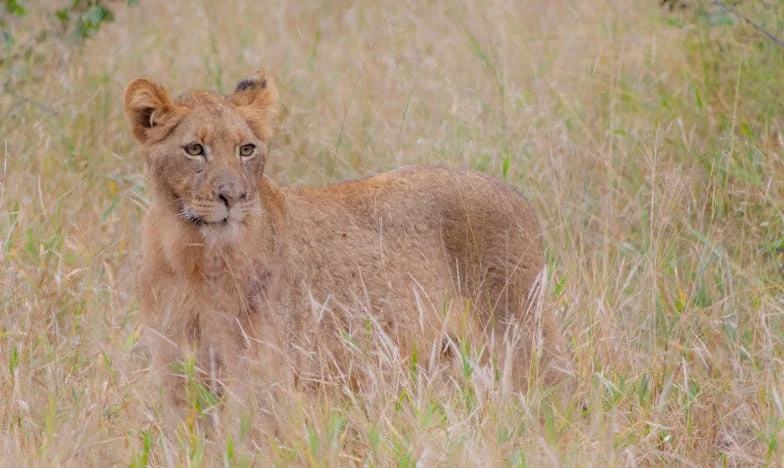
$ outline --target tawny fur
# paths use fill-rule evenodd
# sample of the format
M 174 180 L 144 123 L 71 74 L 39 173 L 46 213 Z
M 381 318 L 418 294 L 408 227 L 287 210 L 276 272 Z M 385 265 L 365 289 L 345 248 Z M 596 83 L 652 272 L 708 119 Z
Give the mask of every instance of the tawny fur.
M 152 340 L 155 361 L 167 375 L 186 350 L 195 350 L 199 367 L 220 375 L 222 379 L 241 378 L 243 358 L 261 359 L 274 378 L 289 378 L 304 385 L 325 380 L 331 371 L 345 376 L 354 372 L 345 338 L 347 330 L 359 341 L 365 329 L 369 340 L 381 333 L 395 345 L 404 361 L 419 349 L 418 364 L 427 365 L 428 350 L 438 347 L 448 358 L 450 343 L 468 339 L 477 347 L 487 346 L 505 366 L 505 380 L 515 390 L 525 389 L 533 367 L 551 384 L 559 381 L 567 364 L 558 327 L 548 310 L 534 307 L 529 296 L 544 263 L 538 223 L 527 201 L 503 183 L 477 172 L 427 168 L 407 168 L 366 179 L 319 188 L 292 189 L 279 187 L 263 173 L 277 96 L 273 82 L 260 71 L 253 79 L 242 82 L 231 96 L 194 90 L 173 100 L 163 88 L 142 78 L 129 84 L 125 95 L 126 110 L 146 160 L 151 205 L 142 225 L 142 257 L 137 282 L 142 318 Z M 251 159 L 238 156 L 239 146 L 254 144 L 257 151 Z M 185 146 L 196 142 L 205 149 L 205 155 L 186 154 Z M 541 356 L 537 366 L 532 366 L 532 350 Z M 361 386 L 361 374 L 351 377 Z

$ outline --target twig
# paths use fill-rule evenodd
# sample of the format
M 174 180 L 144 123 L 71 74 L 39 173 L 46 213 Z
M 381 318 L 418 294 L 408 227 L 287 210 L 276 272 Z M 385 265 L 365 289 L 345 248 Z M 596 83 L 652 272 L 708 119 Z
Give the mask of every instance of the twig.
M 712 3 L 717 6 L 727 11 L 740 18 L 755 28 L 758 32 L 762 34 L 778 45 L 784 47 L 784 40 L 779 39 L 767 30 L 758 24 L 753 21 L 749 18 L 741 13 L 736 9 L 730 5 L 725 4 L 722 0 L 713 0 Z

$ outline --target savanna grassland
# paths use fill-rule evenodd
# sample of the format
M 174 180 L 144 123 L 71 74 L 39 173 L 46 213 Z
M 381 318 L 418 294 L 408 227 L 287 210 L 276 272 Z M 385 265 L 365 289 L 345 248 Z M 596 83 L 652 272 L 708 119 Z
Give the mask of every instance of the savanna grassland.
M 784 122 L 784 49 L 735 17 L 705 3 L 671 11 L 653 0 L 607 1 L 374 2 L 369 0 L 302 2 L 143 0 L 134 6 L 111 2 L 115 17 L 84 41 L 56 32 L 55 2 L 25 2 L 25 16 L 10 18 L 0 75 L 4 85 L 0 103 L 0 459 L 5 466 L 245 466 L 284 465 L 479 466 L 780 465 L 784 463 Z M 129 80 L 144 74 L 176 92 L 195 87 L 228 92 L 261 64 L 277 81 L 283 105 L 266 172 L 283 185 L 323 184 L 416 163 L 476 168 L 509 182 L 526 194 L 540 218 L 547 255 L 543 306 L 556 312 L 575 362 L 580 385 L 573 401 L 557 404 L 548 388 L 537 386 L 527 394 L 503 398 L 465 349 L 462 373 L 447 390 L 429 386 L 427 375 L 405 364 L 361 393 L 292 395 L 270 414 L 249 409 L 212 432 L 195 422 L 201 412 L 215 414 L 215 399 L 196 398 L 178 437 L 166 437 L 159 418 L 161 395 L 148 374 L 149 356 L 141 344 L 133 277 L 138 251 L 140 218 L 147 204 L 142 163 L 123 113 L 122 93 Z M 784 4 L 747 0 L 737 7 L 778 36 L 784 35 Z M 356 360 L 369 368 L 396 355 L 389 349 Z M 266 430 L 265 417 L 281 421 L 276 431 Z

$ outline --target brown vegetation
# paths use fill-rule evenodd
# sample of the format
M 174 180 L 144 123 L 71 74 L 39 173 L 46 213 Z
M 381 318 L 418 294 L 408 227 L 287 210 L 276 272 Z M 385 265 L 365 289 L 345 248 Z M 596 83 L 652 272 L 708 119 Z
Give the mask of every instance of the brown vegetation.
M 40 34 L 59 25 L 48 23 L 58 2 L 26 1 L 27 15 L 9 21 L 14 44 L 3 44 L 17 60 L 0 64 L 4 90 L 0 97 L 0 378 L 0 463 L 15 466 L 275 465 L 468 466 L 782 466 L 784 391 L 784 108 L 779 81 L 784 72 L 782 48 L 709 2 L 671 12 L 654 1 L 508 0 L 445 2 L 375 2 L 367 0 L 308 2 L 141 0 L 133 8 L 110 2 L 116 17 L 78 47 Z M 142 217 L 154 196 L 145 187 L 143 165 L 122 110 L 125 85 L 142 74 L 173 89 L 207 89 L 225 93 L 259 63 L 275 74 L 281 105 L 274 136 L 269 141 L 264 173 L 285 187 L 322 186 L 411 165 L 440 165 L 483 172 L 524 192 L 540 222 L 545 263 L 537 305 L 557 318 L 579 379 L 575 398 L 562 407 L 552 402 L 549 386 L 534 381 L 527 391 L 503 397 L 479 339 L 457 349 L 458 370 L 400 366 L 402 356 L 370 322 L 372 343 L 342 340 L 355 371 L 365 378 L 361 393 L 336 378 L 318 392 L 283 392 L 273 409 L 248 398 L 232 418 L 215 409 L 235 398 L 218 399 L 200 384 L 195 364 L 187 359 L 181 372 L 188 377 L 184 423 L 176 438 L 161 430 L 163 399 L 153 378 L 133 278 L 139 262 Z M 779 36 L 784 2 L 748 0 L 733 7 Z M 243 380 L 263 389 L 269 373 L 245 358 Z M 213 418 L 218 433 L 206 435 L 197 418 Z M 267 420 L 276 420 L 277 431 L 265 430 Z

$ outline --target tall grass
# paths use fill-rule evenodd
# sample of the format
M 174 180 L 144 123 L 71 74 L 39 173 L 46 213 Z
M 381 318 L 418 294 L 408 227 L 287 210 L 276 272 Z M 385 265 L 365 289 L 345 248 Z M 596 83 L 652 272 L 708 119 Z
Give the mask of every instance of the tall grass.
M 245 0 L 202 2 L 172 1 L 115 7 L 116 20 L 82 45 L 34 38 L 52 15 L 46 4 L 28 6 L 27 15 L 12 24 L 17 49 L 32 45 L 34 53 L 1 66 L 7 83 L 0 99 L 0 308 L 0 458 L 5 466 L 106 465 L 363 465 L 598 465 L 782 465 L 784 328 L 784 100 L 781 96 L 784 51 L 729 15 L 705 5 L 671 13 L 649 0 L 624 2 L 552 1 L 373 2 L 366 0 L 269 4 Z M 197 87 L 225 91 L 262 64 L 279 82 L 283 112 L 266 173 L 288 185 L 320 184 L 411 164 L 439 164 L 480 169 L 519 187 L 534 205 L 543 225 L 548 257 L 545 306 L 556 311 L 576 361 L 581 385 L 573 403 L 554 405 L 545 388 L 503 399 L 473 360 L 477 350 L 462 349 L 463 373 L 448 385 L 431 385 L 433 375 L 401 366 L 388 375 L 393 350 L 357 352 L 357 364 L 378 377 L 366 392 L 290 395 L 270 415 L 249 402 L 233 414 L 216 412 L 208 395 L 193 395 L 191 417 L 175 439 L 164 436 L 160 393 L 147 374 L 147 353 L 140 345 L 133 281 L 141 215 L 147 203 L 140 159 L 122 113 L 122 88 L 132 78 L 146 74 L 174 91 Z M 775 33 L 784 32 L 784 8 L 776 2 L 747 2 L 740 7 Z M 215 414 L 215 434 L 194 422 L 199 413 Z

